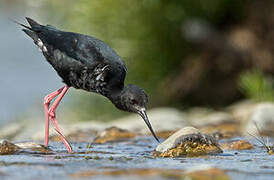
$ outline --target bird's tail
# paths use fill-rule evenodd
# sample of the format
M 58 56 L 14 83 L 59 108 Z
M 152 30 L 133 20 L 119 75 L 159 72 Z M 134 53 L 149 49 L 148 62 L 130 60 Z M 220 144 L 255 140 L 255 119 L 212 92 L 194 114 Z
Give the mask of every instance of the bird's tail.
M 26 17 L 27 22 L 28 22 L 31 27 L 31 30 L 37 32 L 41 31 L 41 29 L 42 25 L 41 25 L 32 19 L 28 17 Z
M 14 20 L 10 20 L 17 24 L 23 27 L 25 27 L 21 30 L 23 31 L 36 42 L 38 41 L 38 37 L 37 32 L 38 34 L 41 30 L 42 25 L 41 25 L 32 19 L 28 17 L 26 17 L 26 19 L 28 23 L 30 26 L 30 27 L 21 23 L 18 22 Z

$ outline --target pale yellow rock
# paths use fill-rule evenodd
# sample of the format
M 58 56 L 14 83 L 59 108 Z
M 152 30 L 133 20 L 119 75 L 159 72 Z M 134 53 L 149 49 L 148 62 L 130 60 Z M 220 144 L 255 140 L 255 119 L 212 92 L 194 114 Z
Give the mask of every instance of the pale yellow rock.
M 201 132 L 197 129 L 193 127 L 185 127 L 183 128 L 172 135 L 167 139 L 156 147 L 156 151 L 163 152 L 164 152 L 172 148 L 173 148 L 180 143 L 180 142 L 184 137 L 185 135 L 194 134 L 200 133 Z

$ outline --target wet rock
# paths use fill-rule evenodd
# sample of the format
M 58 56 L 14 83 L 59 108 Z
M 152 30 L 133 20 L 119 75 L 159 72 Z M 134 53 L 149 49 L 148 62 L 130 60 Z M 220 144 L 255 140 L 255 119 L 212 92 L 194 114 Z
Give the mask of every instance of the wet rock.
M 93 142 L 96 143 L 103 144 L 101 143 L 111 142 L 127 140 L 127 139 L 132 138 L 136 136 L 135 134 L 129 131 L 125 130 L 115 127 L 111 127 L 104 130 L 104 131 L 99 134 L 99 136 L 95 138 Z
M 211 136 L 204 134 L 201 133 L 198 129 L 191 127 L 185 127 L 178 131 L 156 147 L 156 152 L 153 152 L 153 155 L 159 157 L 169 157 L 190 156 L 197 156 L 216 153 L 221 153 L 222 151 L 219 146 L 216 140 L 216 139 Z
M 248 142 L 244 140 L 236 140 L 238 141 L 234 141 L 226 143 L 221 144 L 221 148 L 223 149 L 230 150 L 246 150 L 253 149 L 253 145 Z
M 184 136 L 192 134 L 197 134 L 201 132 L 197 129 L 193 127 L 185 127 L 175 133 L 163 142 L 156 147 L 156 151 L 163 152 L 167 151 L 167 150 L 172 148 L 179 144 L 182 139 L 184 139 Z
M 257 133 L 258 135 L 258 129 L 257 131 L 256 125 L 258 126 L 261 135 L 274 136 L 274 104 L 272 103 L 261 103 L 257 105 L 256 106 L 247 122 L 246 126 L 244 129 L 243 133 Z
M 13 154 L 17 152 L 20 148 L 16 145 L 6 140 L 1 140 L 0 143 L 0 155 L 4 155 Z
M 53 151 L 50 148 L 46 147 L 43 145 L 32 142 L 24 142 L 22 143 L 16 143 L 15 145 L 19 147 L 19 149 L 20 147 L 22 151 L 30 151 L 44 153 L 48 153 Z
M 77 129 L 79 130 L 71 131 L 67 134 L 66 133 L 66 137 L 69 141 L 70 142 L 88 142 L 92 141 L 98 132 L 94 130 L 90 129 Z M 55 134 L 57 135 L 50 136 L 50 141 L 59 142 L 61 141 L 59 134 Z

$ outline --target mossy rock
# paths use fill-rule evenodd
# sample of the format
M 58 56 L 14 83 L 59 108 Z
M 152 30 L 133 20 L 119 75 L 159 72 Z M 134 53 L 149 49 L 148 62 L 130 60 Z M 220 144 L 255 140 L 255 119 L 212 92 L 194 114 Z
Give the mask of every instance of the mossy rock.
M 156 151 L 153 152 L 153 155 L 157 157 L 177 157 L 188 156 L 188 157 L 205 155 L 221 153 L 223 152 L 215 138 L 209 135 L 203 134 L 197 129 L 192 127 L 186 127 L 182 129 L 181 129 L 171 136 L 166 140 L 159 145 L 157 146 Z
M 13 154 L 19 150 L 20 148 L 14 144 L 8 141 L 4 140 L 1 142 L 0 143 L 0 155 L 4 155 Z

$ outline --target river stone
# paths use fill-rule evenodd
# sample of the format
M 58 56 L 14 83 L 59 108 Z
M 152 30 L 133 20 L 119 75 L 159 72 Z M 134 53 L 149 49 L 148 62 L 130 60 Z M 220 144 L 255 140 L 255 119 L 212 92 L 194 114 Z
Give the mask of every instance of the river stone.
M 216 153 L 221 153 L 222 151 L 219 146 L 219 145 L 216 140 L 216 139 L 211 136 L 204 134 L 203 134 L 197 129 L 193 127 L 185 127 L 178 131 L 167 139 L 162 143 L 156 147 L 156 152 L 153 152 L 154 156 L 161 157 L 168 157 L 189 156 L 196 156 L 209 154 Z
M 111 127 L 106 129 L 102 132 L 94 139 L 93 143 L 104 144 L 102 143 L 113 142 L 122 141 L 127 140 L 136 136 L 137 135 L 127 130 L 122 129 L 115 127 Z
M 156 147 L 156 151 L 163 152 L 164 152 L 172 148 L 173 148 L 181 142 L 185 137 L 187 135 L 200 133 L 201 132 L 197 129 L 193 127 L 186 127 L 184 128 L 183 128 L 172 135 L 167 139 Z
M 38 144 L 34 142 L 23 142 L 19 143 L 16 143 L 15 145 L 22 149 L 24 151 L 29 150 L 34 152 L 38 152 L 45 153 L 51 152 L 51 149 L 47 147 L 43 146 L 45 145 Z
M 232 115 L 235 120 L 241 124 L 246 124 L 251 115 L 255 108 L 257 104 L 257 103 L 251 100 L 246 100 L 238 102 L 237 102 L 231 105 L 226 108 L 226 111 Z
M 20 149 L 19 147 L 12 143 L 6 140 L 1 140 L 0 143 L 0 155 L 14 154 L 16 152 Z
M 262 134 L 263 135 L 274 136 L 274 104 L 272 103 L 260 103 L 262 104 L 258 104 L 254 109 L 248 121 L 243 133 L 245 134 L 250 133 L 254 134 L 256 133 L 258 134 L 259 133 L 256 127 L 256 124 L 258 127 L 261 135 Z
M 242 140 L 235 140 L 230 142 L 224 143 L 221 144 L 222 149 L 229 150 L 247 150 L 252 149 L 254 148 L 252 144 L 251 145 L 248 141 Z

